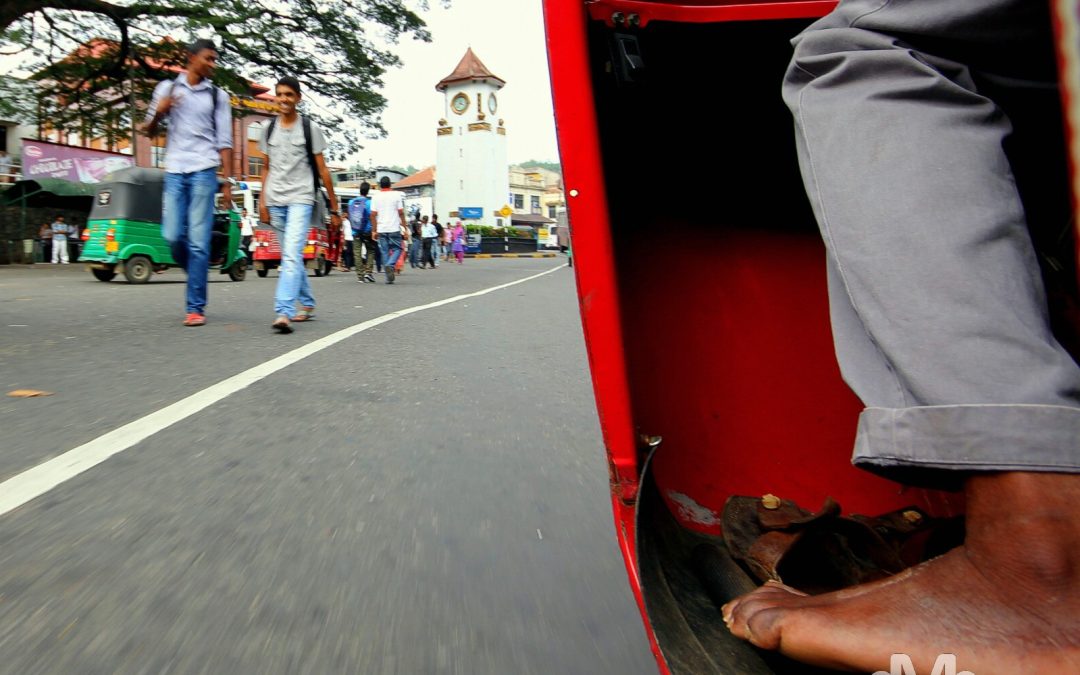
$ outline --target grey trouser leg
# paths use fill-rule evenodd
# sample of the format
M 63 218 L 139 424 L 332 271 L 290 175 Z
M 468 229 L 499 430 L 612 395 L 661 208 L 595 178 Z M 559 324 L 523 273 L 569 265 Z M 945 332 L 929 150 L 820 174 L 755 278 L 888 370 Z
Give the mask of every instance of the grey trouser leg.
M 827 247 L 831 313 L 837 353 L 844 378 L 867 406 L 860 417 L 854 460 L 859 466 L 900 479 L 937 481 L 943 474 L 932 470 L 1005 470 L 1077 472 L 1080 468 L 1080 368 L 1051 332 L 1043 280 L 1010 163 L 1002 145 L 1012 126 L 999 104 L 983 95 L 985 77 L 1044 92 L 1054 79 L 1045 2 L 1034 0 L 857 0 L 845 2 L 794 40 L 796 50 L 784 84 L 783 95 L 794 115 L 802 175 Z

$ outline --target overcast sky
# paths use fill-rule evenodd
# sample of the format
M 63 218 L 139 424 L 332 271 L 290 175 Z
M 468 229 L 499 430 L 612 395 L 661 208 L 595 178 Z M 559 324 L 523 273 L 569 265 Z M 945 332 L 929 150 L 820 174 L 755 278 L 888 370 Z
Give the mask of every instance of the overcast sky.
M 443 94 L 435 91 L 435 84 L 452 72 L 469 46 L 493 74 L 508 82 L 499 95 L 499 116 L 507 121 L 508 161 L 515 163 L 531 159 L 558 161 L 540 0 L 453 0 L 450 8 L 444 8 L 433 0 L 429 11 L 421 13 L 433 36 L 431 44 L 405 40 L 396 47 L 404 66 L 386 74 L 383 93 L 389 102 L 382 119 L 389 137 L 374 141 L 364 140 L 365 149 L 355 158 L 365 165 L 371 160 L 377 165 L 413 165 L 419 168 L 434 164 L 437 120 L 444 115 Z

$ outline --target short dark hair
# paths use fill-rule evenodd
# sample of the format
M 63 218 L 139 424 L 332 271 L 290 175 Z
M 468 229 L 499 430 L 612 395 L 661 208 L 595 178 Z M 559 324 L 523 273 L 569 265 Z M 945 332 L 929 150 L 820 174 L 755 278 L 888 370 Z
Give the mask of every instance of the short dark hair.
M 391 179 L 387 176 L 381 177 L 379 182 L 380 188 L 387 188 L 391 186 Z
M 283 85 L 292 89 L 298 96 L 302 96 L 300 83 L 297 78 L 290 76 L 281 76 L 276 83 L 278 86 Z
M 365 181 L 360 184 L 360 195 L 366 195 L 369 193 L 371 185 Z
M 212 50 L 216 52 L 219 51 L 213 41 L 209 39 L 202 38 L 189 43 L 186 47 L 187 52 L 192 55 L 196 54 L 205 49 Z

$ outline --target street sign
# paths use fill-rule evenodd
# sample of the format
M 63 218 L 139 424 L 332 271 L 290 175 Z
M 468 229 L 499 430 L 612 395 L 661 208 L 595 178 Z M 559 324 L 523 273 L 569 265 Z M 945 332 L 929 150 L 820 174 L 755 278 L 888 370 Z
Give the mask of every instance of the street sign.
M 499 210 L 498 214 L 504 217 L 509 217 L 513 214 L 513 210 L 507 204 L 501 209 Z
M 466 219 L 481 219 L 483 216 L 483 207 L 459 207 L 458 211 L 461 218 Z

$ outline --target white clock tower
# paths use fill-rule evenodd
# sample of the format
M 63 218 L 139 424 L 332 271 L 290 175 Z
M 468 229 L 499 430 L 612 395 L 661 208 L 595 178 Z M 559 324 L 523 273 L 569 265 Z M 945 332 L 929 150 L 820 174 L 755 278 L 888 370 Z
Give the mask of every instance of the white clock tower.
M 482 217 L 471 223 L 495 226 L 510 223 L 497 212 L 507 205 L 509 198 L 509 179 L 506 146 L 506 128 L 499 113 L 498 93 L 506 83 L 491 73 L 469 48 L 453 72 L 438 83 L 435 88 L 444 94 L 444 113 L 437 130 L 437 154 L 435 212 L 447 223 L 449 214 L 463 208 L 482 208 Z

